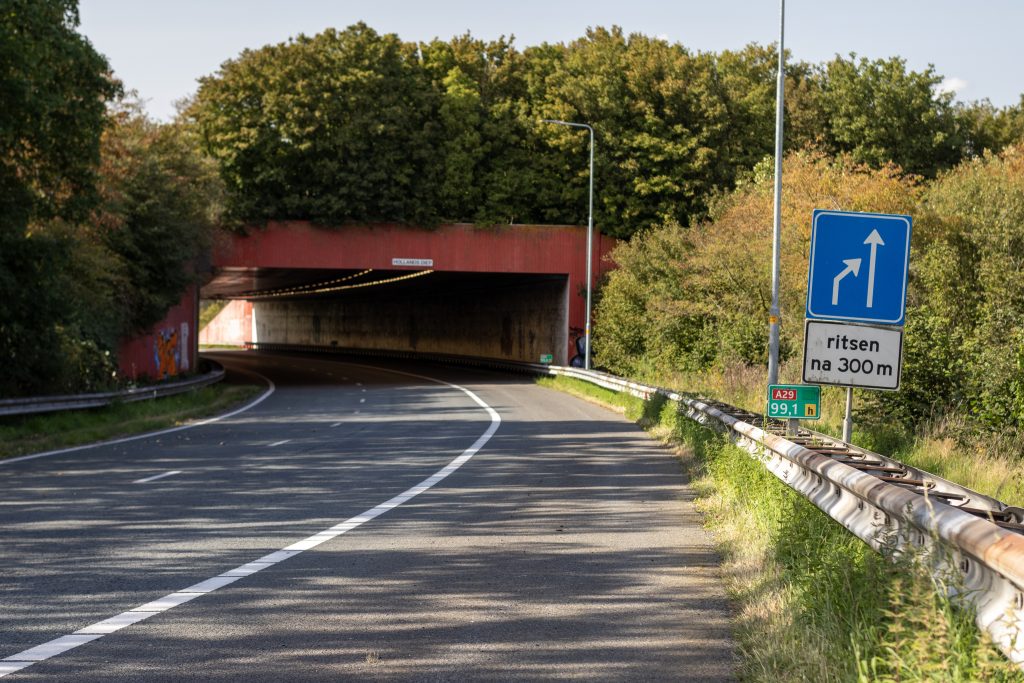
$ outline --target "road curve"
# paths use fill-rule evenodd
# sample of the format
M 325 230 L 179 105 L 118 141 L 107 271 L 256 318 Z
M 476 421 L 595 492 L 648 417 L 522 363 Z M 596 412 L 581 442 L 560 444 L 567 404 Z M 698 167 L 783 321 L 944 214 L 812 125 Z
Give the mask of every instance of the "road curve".
M 0 585 L 0 674 L 12 681 L 642 680 L 731 680 L 734 661 L 727 602 L 717 576 L 718 561 L 690 503 L 691 496 L 677 461 L 632 424 L 604 409 L 507 375 L 394 363 L 375 367 L 336 359 L 225 353 L 216 355 L 231 370 L 257 371 L 277 383 L 277 392 L 247 412 L 193 429 L 0 466 L 0 547 L 4 548 Z

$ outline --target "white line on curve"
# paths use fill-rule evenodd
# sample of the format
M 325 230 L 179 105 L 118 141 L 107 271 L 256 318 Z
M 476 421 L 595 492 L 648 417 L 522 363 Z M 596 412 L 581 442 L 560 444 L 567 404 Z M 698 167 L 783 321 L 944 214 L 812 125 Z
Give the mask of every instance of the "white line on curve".
M 258 405 L 274 393 L 276 386 L 273 381 L 266 377 L 257 375 L 268 383 L 268 389 L 254 400 L 242 407 L 230 412 L 193 423 L 176 427 L 115 439 L 17 457 L 5 459 L 0 459 L 0 466 L 6 465 L 18 462 L 57 455 L 99 447 L 114 445 L 177 432 L 209 424 L 232 417 L 248 410 Z
M 381 368 L 373 369 L 425 380 L 461 391 L 487 412 L 491 421 L 484 433 L 471 445 L 444 467 L 414 486 L 386 501 L 360 514 L 274 552 L 183 589 L 55 639 L 0 660 L 0 678 L 90 642 L 202 596 L 292 557 L 356 528 L 401 505 L 436 485 L 472 458 L 492 437 L 501 423 L 500 415 L 473 392 L 463 387 L 436 379 L 411 373 Z
M 273 443 L 267 444 L 267 447 L 275 447 L 287 443 L 292 440 L 290 439 L 285 439 Z
M 176 475 L 181 473 L 181 471 L 171 471 L 137 480 L 132 483 L 138 484 L 147 483 L 171 476 Z

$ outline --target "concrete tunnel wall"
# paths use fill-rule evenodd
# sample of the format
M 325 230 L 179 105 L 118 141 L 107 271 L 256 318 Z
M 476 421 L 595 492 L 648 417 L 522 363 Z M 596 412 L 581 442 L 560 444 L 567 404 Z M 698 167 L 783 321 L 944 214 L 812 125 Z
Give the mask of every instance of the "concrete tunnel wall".
M 552 354 L 555 364 L 567 365 L 569 301 L 568 278 L 543 279 L 514 287 L 439 294 L 406 294 L 396 299 L 310 299 L 255 301 L 253 305 L 253 341 L 296 344 L 335 345 L 340 347 L 420 351 L 537 362 L 542 354 Z

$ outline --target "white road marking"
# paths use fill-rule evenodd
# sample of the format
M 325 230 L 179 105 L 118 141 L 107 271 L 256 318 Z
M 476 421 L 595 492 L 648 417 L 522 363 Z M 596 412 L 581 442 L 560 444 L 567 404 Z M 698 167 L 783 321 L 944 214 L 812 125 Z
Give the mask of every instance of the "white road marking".
M 133 483 L 138 484 L 148 483 L 154 481 L 167 477 L 179 474 L 182 472 L 180 471 L 170 471 L 162 474 L 152 476 L 134 481 Z
M 72 634 L 60 637 L 0 660 L 0 678 L 122 629 L 225 586 L 281 562 L 354 529 L 399 506 L 433 487 L 470 460 L 492 437 L 501 423 L 500 415 L 473 392 L 463 387 L 425 376 L 395 370 L 373 369 L 425 380 L 461 391 L 487 412 L 490 418 L 490 425 L 475 442 L 440 470 L 402 493 L 358 515 L 276 551 L 181 590 L 85 627 Z M 271 382 L 271 389 L 260 400 L 274 390 Z
M 342 422 L 336 422 L 331 425 L 331 427 L 337 427 L 343 424 Z
M 364 398 L 360 398 L 359 402 L 362 404 L 366 402 L 366 399 Z
M 286 439 L 271 443 L 266 446 L 268 447 L 275 447 L 287 443 L 292 440 L 290 439 Z
M 0 466 L 6 465 L 18 462 L 57 455 L 99 447 L 114 445 L 164 435 L 202 426 L 235 416 L 256 406 L 275 392 L 276 386 L 273 381 L 268 378 L 259 375 L 268 385 L 268 389 L 261 395 L 251 402 L 242 407 L 227 413 L 190 424 L 142 434 L 72 447 L 5 459 L 0 459 Z

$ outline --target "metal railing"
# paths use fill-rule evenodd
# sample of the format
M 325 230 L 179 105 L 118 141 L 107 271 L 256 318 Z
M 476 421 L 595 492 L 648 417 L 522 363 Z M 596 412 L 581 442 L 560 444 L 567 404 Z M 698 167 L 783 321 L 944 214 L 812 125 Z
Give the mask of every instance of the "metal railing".
M 103 407 L 116 402 L 134 402 L 175 395 L 216 383 L 224 378 L 225 372 L 223 368 L 218 367 L 212 371 L 189 379 L 118 391 L 84 394 L 36 397 L 0 400 L 0 416 L 11 416 Z
M 959 596 L 975 608 L 977 622 L 1012 661 L 1024 666 L 1024 533 L 1024 511 L 892 459 L 820 433 L 804 430 L 795 435 L 785 435 L 783 424 L 734 407 L 598 372 L 575 368 L 437 354 L 285 344 L 247 343 L 247 349 L 330 353 L 389 358 L 412 358 L 445 364 L 487 368 L 535 375 L 566 376 L 648 400 L 657 395 L 676 403 L 680 412 L 701 424 L 726 433 L 732 441 L 759 459 L 770 472 L 876 550 L 917 554 L 926 561 L 935 576 L 960 578 L 954 584 Z

